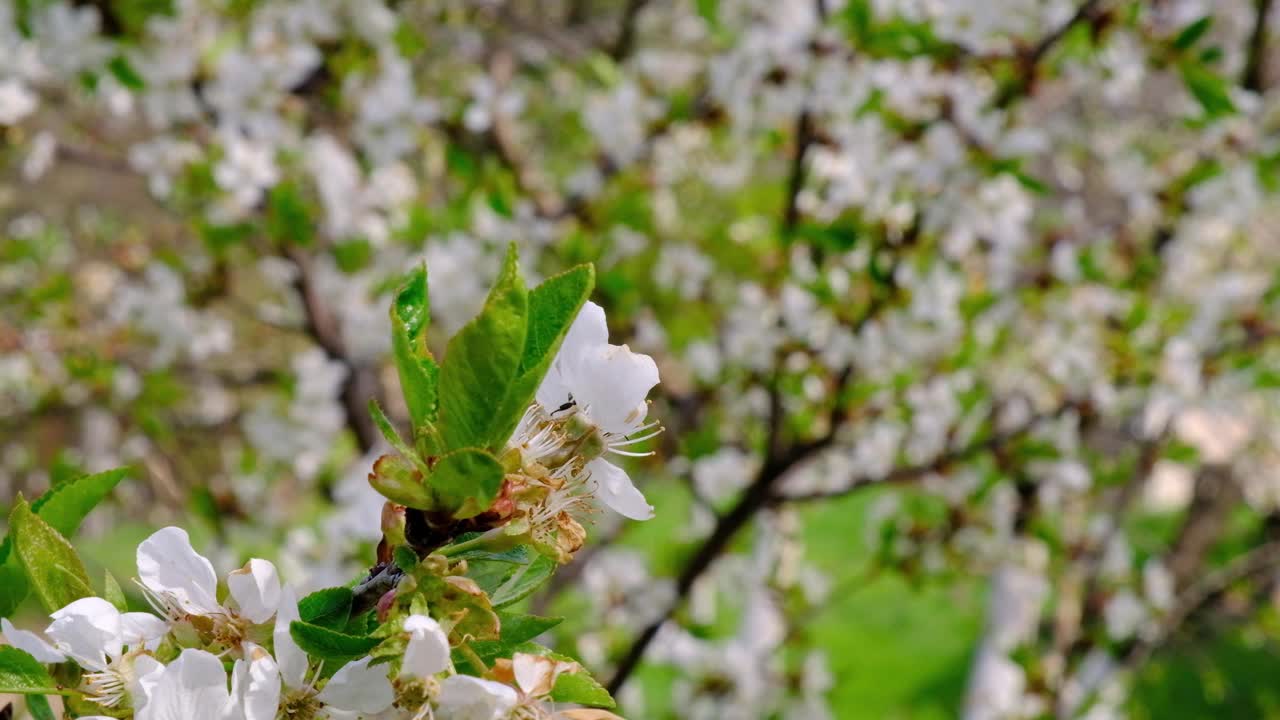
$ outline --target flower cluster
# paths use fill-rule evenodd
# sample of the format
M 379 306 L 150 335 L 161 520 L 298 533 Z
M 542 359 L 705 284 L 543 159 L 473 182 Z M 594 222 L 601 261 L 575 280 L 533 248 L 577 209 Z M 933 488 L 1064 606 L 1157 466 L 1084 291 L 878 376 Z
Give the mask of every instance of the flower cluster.
M 80 717 L 133 717 L 139 720 L 251 720 L 367 717 L 454 720 L 519 720 L 617 717 L 604 711 L 556 711 L 546 701 L 561 674 L 581 671 L 577 663 L 521 652 L 494 665 L 491 680 L 456 673 L 447 626 L 424 611 L 405 615 L 386 625 L 382 637 L 398 654 L 392 657 L 383 650 L 331 666 L 311 660 L 291 632 L 291 624 L 313 608 L 309 597 L 300 602 L 269 560 L 253 559 L 224 578 L 225 600 L 220 601 L 219 583 L 210 561 L 193 549 L 186 531 L 169 526 L 151 535 L 137 549 L 138 583 L 156 613 L 124 611 L 101 597 L 84 597 L 54 612 L 42 635 L 15 628 L 7 618 L 0 621 L 5 641 L 41 663 L 54 665 L 59 677 L 69 678 L 67 706 Z

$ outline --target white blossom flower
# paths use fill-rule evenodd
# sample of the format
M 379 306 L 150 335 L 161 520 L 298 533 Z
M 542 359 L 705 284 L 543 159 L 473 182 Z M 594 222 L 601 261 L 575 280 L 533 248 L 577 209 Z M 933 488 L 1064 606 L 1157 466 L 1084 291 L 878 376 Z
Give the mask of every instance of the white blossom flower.
M 0 622 L 6 637 L 14 646 L 26 651 L 41 662 L 61 662 L 71 659 L 88 671 L 83 677 L 86 697 L 109 708 L 128 698 L 133 698 L 137 706 L 143 679 L 158 671 L 161 664 L 144 652 L 156 647 L 169 628 L 164 621 L 147 613 L 122 613 L 110 603 L 100 598 L 90 597 L 77 600 L 52 614 L 53 621 L 45 631 L 52 645 L 33 633 L 17 630 L 6 620 Z
M 66 660 L 65 655 L 34 633 L 16 628 L 7 618 L 1 618 L 0 623 L 0 632 L 8 644 L 31 655 L 38 661 L 42 663 L 58 663 Z
M 211 563 L 192 548 L 188 534 L 178 527 L 166 527 L 153 534 L 137 548 L 137 563 L 140 580 L 156 608 L 175 621 L 191 615 L 207 617 L 228 625 L 261 624 L 270 620 L 281 603 L 282 589 L 275 566 L 266 560 L 254 559 L 238 570 L 229 574 L 227 584 L 235 607 L 224 607 L 216 598 L 217 578 Z
M 172 662 L 161 670 L 150 684 L 146 704 L 136 712 L 136 720 L 221 720 L 235 716 L 236 701 L 228 690 L 227 674 L 219 657 L 199 649 L 187 648 Z
M 432 676 L 450 667 L 450 648 L 447 635 L 436 620 L 425 615 L 415 614 L 405 619 L 403 629 L 409 633 L 409 639 L 404 655 L 401 674 L 423 678 Z
M 645 424 L 648 392 L 659 382 L 658 368 L 650 356 L 632 352 L 626 345 L 619 346 L 608 344 L 608 331 L 603 308 L 589 301 L 572 324 L 553 363 L 536 394 L 537 403 L 552 416 L 570 410 L 596 429 L 605 445 L 605 452 L 620 455 L 647 455 L 623 449 L 628 446 L 649 439 L 658 433 L 656 423 Z M 646 520 L 653 516 L 653 510 L 622 469 L 600 456 L 586 463 L 586 470 L 595 482 L 597 495 L 610 508 L 631 519 Z
M 465 675 L 455 675 L 443 680 L 438 698 L 437 715 L 440 719 L 457 720 L 504 720 L 516 706 L 518 699 L 516 691 L 508 685 Z
M 21 81 L 13 78 L 0 81 L 0 126 L 15 124 L 35 111 L 38 105 L 37 96 Z

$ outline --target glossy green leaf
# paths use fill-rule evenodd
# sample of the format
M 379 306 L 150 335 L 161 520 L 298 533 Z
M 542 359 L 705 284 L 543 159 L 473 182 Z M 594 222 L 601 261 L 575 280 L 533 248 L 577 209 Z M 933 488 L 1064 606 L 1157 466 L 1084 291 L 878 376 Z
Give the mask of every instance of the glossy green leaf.
M 299 618 L 306 623 L 334 630 L 344 630 L 350 618 L 353 600 L 353 591 L 346 587 L 333 587 L 316 591 L 302 598 L 298 603 Z
M 127 612 L 128 608 L 127 599 L 121 587 L 112 574 L 108 570 L 104 574 L 104 588 L 103 597 L 115 607 L 122 612 Z
M 324 660 L 348 660 L 360 657 L 366 654 L 381 642 L 379 638 L 364 636 L 350 635 L 343 632 L 298 620 L 290 623 L 290 635 L 302 650 L 313 657 Z
M 430 312 L 426 268 L 420 267 L 411 274 L 408 280 L 397 293 L 391 306 L 392 342 L 393 354 L 403 393 L 415 430 L 436 423 L 438 408 L 438 391 L 440 369 L 426 344 L 426 330 L 429 324 Z
M 395 503 L 416 509 L 431 510 L 436 509 L 436 504 L 423 482 L 423 474 L 408 460 L 397 454 L 389 454 L 378 457 L 368 478 L 372 487 L 383 496 Z
M 46 696 L 37 694 L 27 695 L 27 710 L 35 720 L 58 720 Z
M 7 617 L 12 616 L 14 612 L 27 596 L 30 589 L 25 572 L 16 558 L 12 557 L 9 562 L 0 566 L 0 617 Z
M 558 566 L 555 561 L 543 555 L 537 555 L 530 563 L 519 570 L 492 594 L 492 603 L 495 608 L 505 607 L 521 600 L 534 592 L 553 575 Z
M 10 646 L 0 646 L 0 693 L 29 694 L 43 695 L 60 693 L 61 691 L 44 666 L 28 653 Z
M 433 467 L 426 485 L 437 508 L 450 513 L 456 518 L 463 519 L 473 517 L 487 510 L 492 504 L 502 486 L 504 471 L 499 461 L 486 451 L 474 448 L 467 448 L 448 453 L 440 458 Z
M 31 509 L 63 536 L 72 536 L 88 513 L 105 498 L 129 472 L 129 468 L 119 468 L 85 476 L 56 485 L 31 503 Z M 11 540 L 7 536 L 0 546 L 0 564 L 7 561 L 11 551 Z
M 490 447 L 498 448 L 509 439 L 523 413 L 533 400 L 537 390 L 555 357 L 565 336 L 594 287 L 594 271 L 591 265 L 581 265 L 548 279 L 529 292 L 529 321 L 519 370 L 516 378 L 508 389 L 497 417 L 507 418 L 507 424 L 494 428 L 495 443 Z
M 32 589 L 51 613 L 73 601 L 93 594 L 84 565 L 69 541 L 47 522 L 32 511 L 30 506 L 20 496 L 10 515 L 9 522 L 15 554 L 24 568 Z
M 600 708 L 610 709 L 616 707 L 616 702 L 605 687 L 585 671 L 563 674 L 558 677 L 549 697 L 554 702 L 571 703 Z
M 480 313 L 450 340 L 440 375 L 439 391 L 441 435 L 446 450 L 476 447 L 498 447 L 508 438 L 500 436 L 504 428 L 513 428 L 524 408 L 515 413 L 506 401 L 512 385 L 517 379 L 524 350 L 528 312 L 528 293 L 519 274 L 515 245 L 509 249 L 503 268 Z
M 375 399 L 370 399 L 368 409 L 375 425 L 386 441 L 406 460 L 416 466 L 423 475 L 427 474 L 429 470 L 417 453 L 406 443 L 401 438 L 390 420 L 382 410 Z

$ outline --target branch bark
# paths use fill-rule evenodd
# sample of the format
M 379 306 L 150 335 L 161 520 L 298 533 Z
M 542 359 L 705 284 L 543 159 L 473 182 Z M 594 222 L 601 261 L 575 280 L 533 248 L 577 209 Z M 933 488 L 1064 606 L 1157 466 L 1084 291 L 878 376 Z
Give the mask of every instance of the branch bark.
M 288 255 L 300 269 L 294 286 L 303 302 L 305 317 L 304 331 L 319 345 L 329 358 L 342 364 L 348 370 L 341 390 L 341 398 L 348 425 L 355 436 L 361 452 L 366 453 L 376 446 L 379 435 L 367 410 L 368 399 L 377 397 L 380 391 L 376 373 L 372 368 L 353 362 L 346 352 L 337 318 L 319 295 L 314 283 L 314 271 L 311 258 L 301 251 L 293 250 Z
M 1242 76 L 1241 83 L 1244 88 L 1256 93 L 1261 93 L 1265 90 L 1266 82 L 1265 76 L 1269 41 L 1268 22 L 1273 6 L 1273 0 L 1256 0 L 1255 5 L 1256 16 L 1248 47 L 1246 64 Z

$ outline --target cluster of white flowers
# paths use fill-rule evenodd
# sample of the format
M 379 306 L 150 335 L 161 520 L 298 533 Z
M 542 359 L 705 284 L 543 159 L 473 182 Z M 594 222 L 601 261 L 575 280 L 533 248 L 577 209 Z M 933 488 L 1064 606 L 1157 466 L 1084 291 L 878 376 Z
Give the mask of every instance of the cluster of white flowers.
M 142 720 L 252 720 L 368 717 L 455 720 L 529 720 L 579 717 L 573 710 L 557 713 L 544 702 L 560 674 L 578 669 L 578 664 L 520 652 L 510 662 L 510 684 L 455 673 L 449 639 L 439 622 L 426 614 L 411 614 L 400 623 L 405 649 L 397 672 L 368 656 L 351 660 L 330 672 L 320 663 L 311 661 L 290 633 L 290 622 L 300 619 L 298 597 L 269 560 L 253 559 L 225 578 L 226 600 L 220 602 L 219 583 L 211 562 L 192 548 L 186 531 L 168 526 L 149 537 L 137 549 L 138 583 L 156 613 L 126 612 L 99 596 L 82 598 L 51 614 L 52 623 L 40 634 L 15 628 L 7 618 L 0 620 L 4 640 L 44 664 L 72 663 L 82 672 L 77 690 L 88 707 L 100 707 L 102 715 L 79 715 L 87 718 L 132 717 Z

